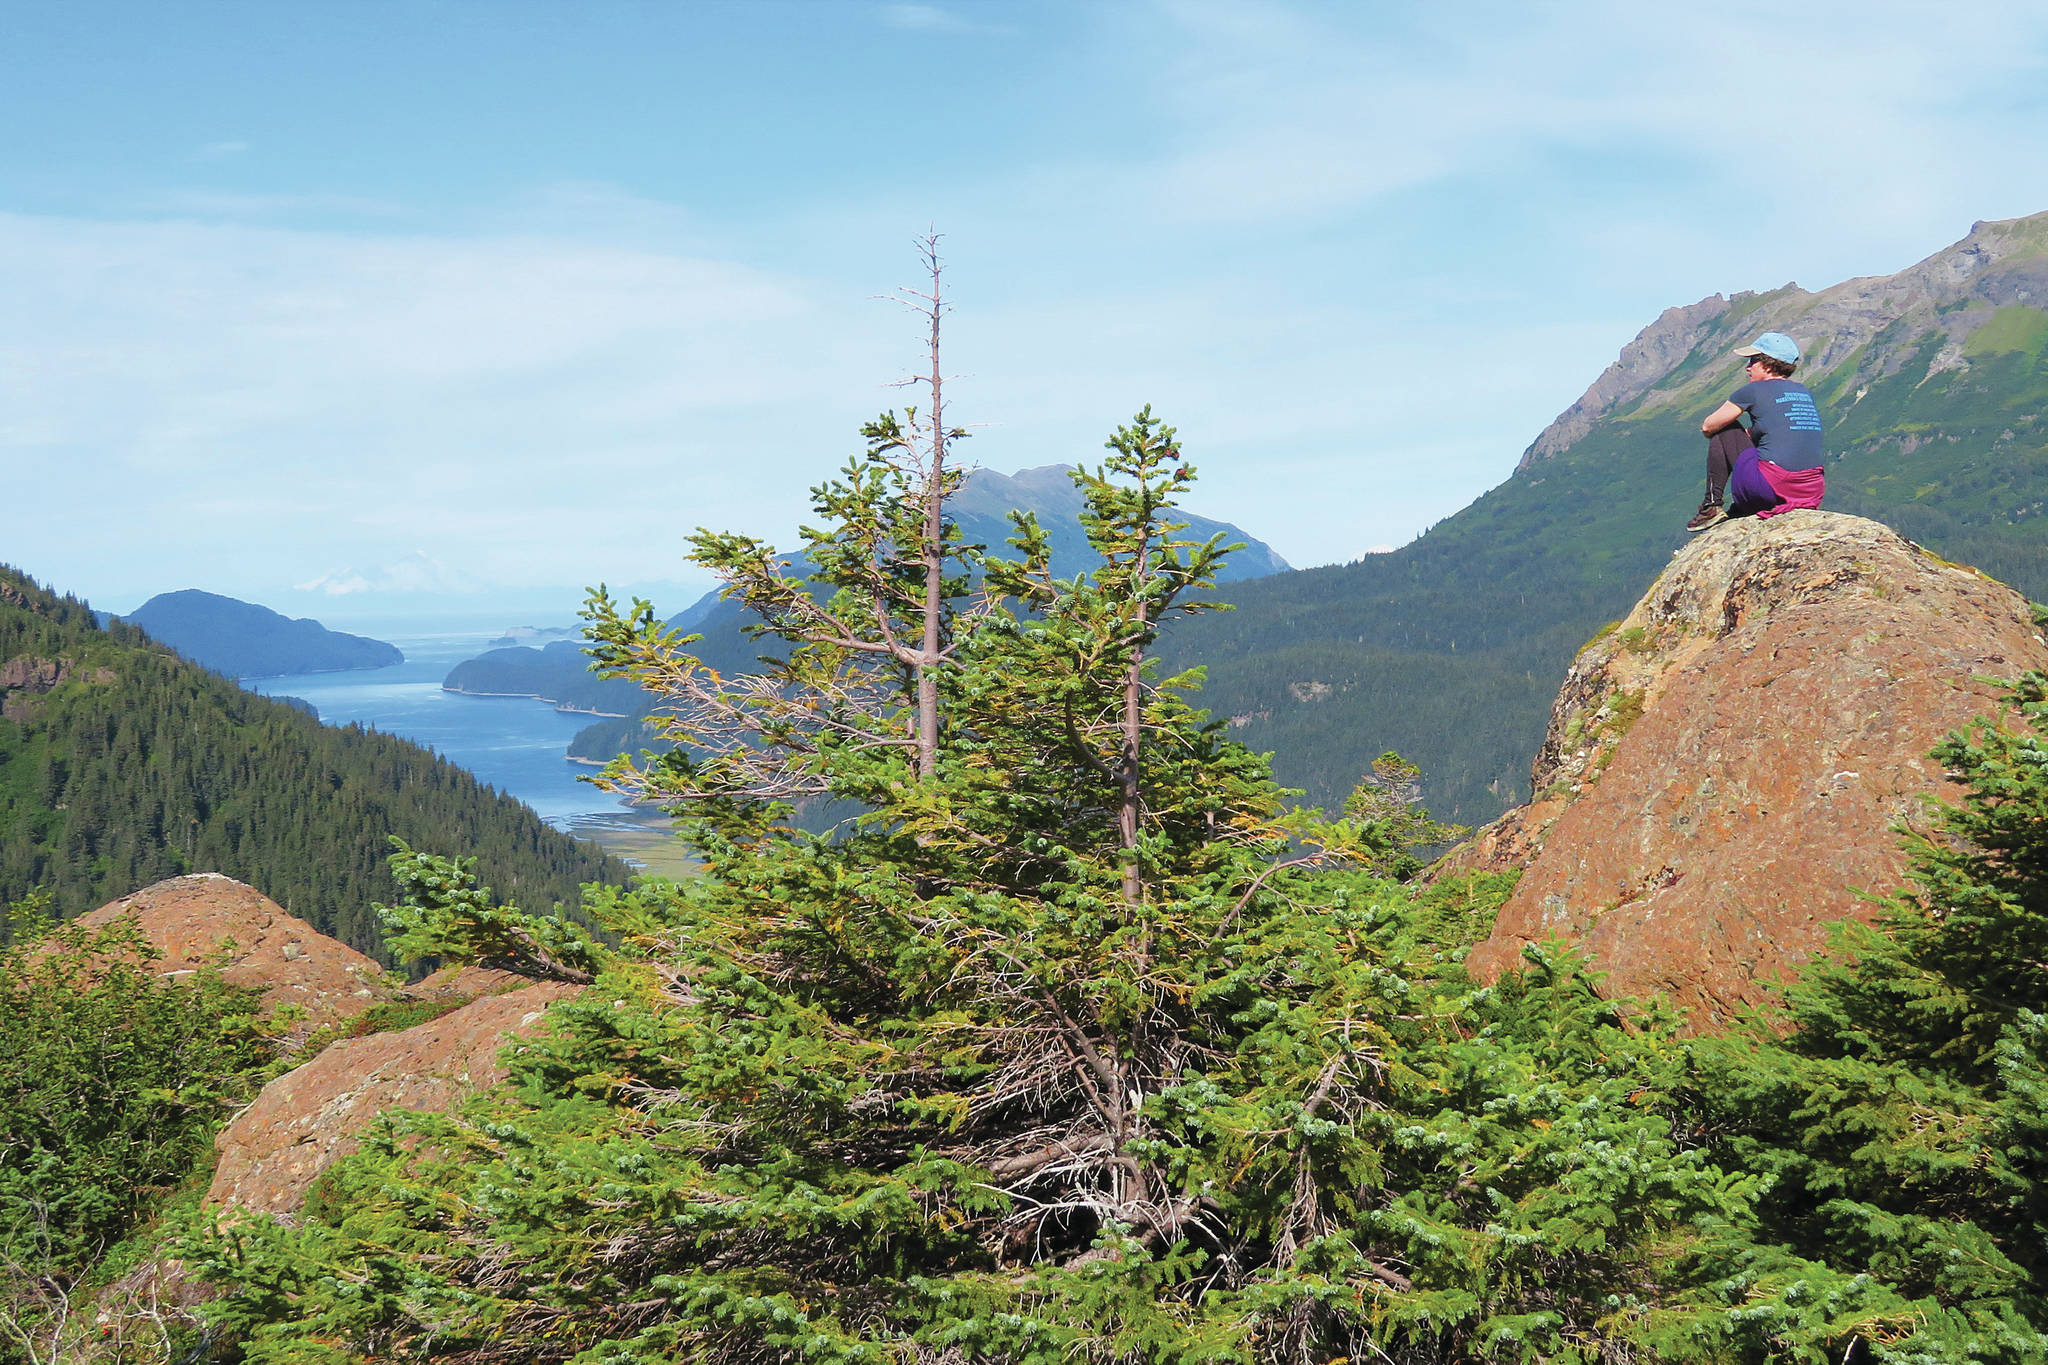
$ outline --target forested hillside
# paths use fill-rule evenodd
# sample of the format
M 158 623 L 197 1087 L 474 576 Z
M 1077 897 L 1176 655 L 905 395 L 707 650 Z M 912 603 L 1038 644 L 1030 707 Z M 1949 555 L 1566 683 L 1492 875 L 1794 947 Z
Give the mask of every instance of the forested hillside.
M 1792 286 L 1674 309 L 1642 333 L 1576 405 L 1539 437 L 1511 478 L 1397 553 L 1232 587 L 1238 610 L 1180 623 L 1167 644 L 1175 662 L 1211 665 L 1204 700 L 1251 748 L 1275 752 L 1277 776 L 1318 804 L 1337 803 L 1381 751 L 1394 747 L 1423 767 L 1426 801 L 1441 815 L 1474 824 L 1526 798 L 1528 771 L 1558 679 L 1578 647 L 1626 610 L 1680 544 L 1705 480 L 1698 421 L 1740 382 L 1729 351 L 1767 329 L 1799 338 L 1811 362 L 1800 370 L 1830 422 L 1827 508 L 1881 520 L 1950 559 L 1975 565 L 2037 599 L 2048 596 L 2048 524 L 2041 475 L 2048 452 L 2048 310 L 2048 214 L 1978 226 L 1965 241 L 1896 276 L 1852 281 L 1816 294 Z
M 546 826 L 533 812 L 420 746 L 370 730 L 327 727 L 293 707 L 252 694 L 161 647 L 133 625 L 98 626 L 85 603 L 44 590 L 17 572 L 0 568 L 0 903 L 46 888 L 67 918 L 168 875 L 214 870 L 255 885 L 291 912 L 366 952 L 382 953 L 382 937 L 369 905 L 395 895 L 385 863 L 394 833 L 416 847 L 476 855 L 482 876 L 529 905 L 575 904 L 583 882 L 624 883 L 626 866 Z

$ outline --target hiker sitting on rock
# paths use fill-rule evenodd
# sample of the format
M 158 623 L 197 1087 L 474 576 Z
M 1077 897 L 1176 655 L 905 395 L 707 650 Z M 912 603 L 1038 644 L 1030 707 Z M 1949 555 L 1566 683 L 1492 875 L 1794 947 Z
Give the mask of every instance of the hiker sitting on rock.
M 1685 529 L 1696 533 L 1730 516 L 1771 516 L 1788 510 L 1819 507 L 1825 490 L 1823 428 L 1812 393 L 1791 377 L 1800 359 L 1799 345 L 1785 333 L 1767 332 L 1733 353 L 1745 358 L 1746 382 L 1702 422 L 1702 432 L 1709 438 L 1706 498 Z M 1724 490 L 1732 495 L 1731 505 L 1723 511 Z M 1747 431 L 1739 420 L 1746 414 L 1750 420 Z

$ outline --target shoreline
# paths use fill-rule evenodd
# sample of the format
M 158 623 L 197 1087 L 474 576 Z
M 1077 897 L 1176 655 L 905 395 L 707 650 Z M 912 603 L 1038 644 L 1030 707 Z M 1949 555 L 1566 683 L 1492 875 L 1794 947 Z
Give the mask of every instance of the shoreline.
M 377 671 L 401 666 L 406 662 L 402 657 L 399 661 L 375 664 L 348 665 L 339 667 L 302 669 L 283 672 L 248 674 L 220 674 L 237 683 L 248 681 L 266 681 L 284 678 L 307 676 L 325 676 L 340 673 Z M 178 655 L 182 659 L 188 656 Z
M 470 697 L 529 699 L 546 702 L 560 714 L 585 715 L 600 718 L 628 718 L 626 713 L 611 713 L 559 703 L 554 699 L 535 693 L 486 691 L 453 686 L 443 683 L 442 691 Z

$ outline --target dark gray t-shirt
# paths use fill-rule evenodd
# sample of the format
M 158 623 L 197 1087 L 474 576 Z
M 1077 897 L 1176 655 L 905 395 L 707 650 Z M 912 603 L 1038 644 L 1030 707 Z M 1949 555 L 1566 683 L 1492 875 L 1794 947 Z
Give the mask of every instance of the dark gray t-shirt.
M 1728 399 L 1745 410 L 1751 418 L 1751 436 L 1760 456 L 1792 471 L 1815 468 L 1825 464 L 1824 429 L 1813 396 L 1805 386 L 1793 380 L 1775 378 L 1743 384 Z

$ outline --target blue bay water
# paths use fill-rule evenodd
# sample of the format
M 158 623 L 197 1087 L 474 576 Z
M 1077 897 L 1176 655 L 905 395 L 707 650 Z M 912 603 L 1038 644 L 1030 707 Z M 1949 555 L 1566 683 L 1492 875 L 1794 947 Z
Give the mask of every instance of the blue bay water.
M 627 804 L 577 779 L 595 769 L 570 763 L 564 755 L 571 737 L 594 718 L 556 712 L 552 705 L 532 698 L 467 696 L 442 690 L 442 681 L 454 665 L 488 650 L 503 628 L 435 633 L 376 633 L 403 651 L 405 662 L 394 667 L 246 680 L 244 685 L 264 695 L 300 697 L 317 708 L 321 721 L 336 725 L 357 723 L 425 745 L 474 774 L 479 780 L 526 803 L 553 827 L 577 832 L 631 818 Z

